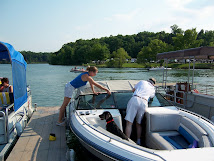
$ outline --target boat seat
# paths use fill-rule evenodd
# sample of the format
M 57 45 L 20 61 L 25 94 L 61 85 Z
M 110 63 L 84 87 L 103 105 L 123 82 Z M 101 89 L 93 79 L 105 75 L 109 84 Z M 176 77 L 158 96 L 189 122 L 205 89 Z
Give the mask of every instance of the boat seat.
M 10 97 L 9 92 L 0 92 L 0 107 L 3 107 L 3 105 L 10 105 L 11 104 L 10 99 Z
M 105 120 L 101 120 L 99 116 L 101 114 L 105 111 L 109 111 L 111 113 L 114 120 L 114 121 L 120 129 L 122 131 L 123 131 L 122 122 L 121 115 L 118 109 L 109 109 L 107 110 L 97 110 L 95 115 L 86 115 L 82 116 L 85 117 L 88 122 L 92 125 L 96 127 L 99 126 L 103 128 L 104 130 L 106 127 L 106 122 Z
M 197 147 L 209 147 L 213 146 L 206 131 L 201 127 L 193 121 L 188 118 L 184 116 L 181 116 L 178 111 L 169 110 L 161 113 L 157 112 L 154 111 L 156 110 L 146 111 L 147 126 L 146 135 L 146 145 L 150 148 L 160 150 L 166 150 L 183 149 Z

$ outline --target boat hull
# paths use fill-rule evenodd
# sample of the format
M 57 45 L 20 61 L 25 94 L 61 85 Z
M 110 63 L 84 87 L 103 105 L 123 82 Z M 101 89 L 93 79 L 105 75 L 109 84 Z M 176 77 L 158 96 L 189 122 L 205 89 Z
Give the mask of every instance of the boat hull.
M 107 97 L 107 94 L 102 94 L 95 96 L 90 93 L 87 86 L 74 93 L 74 98 L 69 105 L 69 120 L 70 128 L 80 141 L 80 143 L 94 155 L 103 160 L 139 160 L 143 161 L 152 160 L 165 160 L 169 161 L 192 160 L 202 160 L 213 161 L 214 159 L 213 155 L 214 151 L 214 124 L 210 121 L 190 111 L 176 107 L 167 101 L 160 93 L 156 93 L 154 98 L 148 104 L 148 108 L 146 108 L 144 120 L 142 120 L 143 130 L 145 135 L 141 136 L 145 142 L 142 147 L 129 140 L 129 141 L 123 139 L 118 136 L 113 134 L 106 130 L 106 120 L 101 120 L 99 116 L 106 111 L 110 112 L 113 119 L 120 129 L 120 120 L 123 124 L 127 102 L 124 101 L 131 99 L 129 98 L 132 94 L 131 91 L 123 92 L 127 87 L 131 87 L 135 85 L 130 81 L 125 82 L 121 81 L 107 81 L 106 83 L 112 92 L 111 96 Z M 191 144 L 195 142 L 196 141 L 199 143 L 193 148 Z M 175 138 L 174 142 L 166 138 Z M 190 137 L 187 143 L 186 137 Z M 135 136 L 130 139 L 136 140 Z M 124 124 L 121 129 L 124 130 Z
M 145 150 L 139 146 L 138 145 L 130 146 L 131 145 L 128 141 L 121 139 L 114 139 L 106 135 L 104 135 L 95 129 L 91 129 L 91 127 L 89 126 L 79 118 L 76 112 L 72 112 L 70 116 L 70 122 L 69 120 L 70 127 L 73 132 L 77 137 L 82 145 L 90 152 L 94 155 L 102 160 L 124 160 L 128 161 L 135 160 L 143 161 L 156 160 L 162 160 L 161 157 L 154 154 L 150 151 Z M 119 141 L 126 142 L 124 143 L 126 144 L 122 143 Z
M 87 143 L 85 139 L 84 141 L 78 134 L 76 130 L 76 132 L 73 131 L 73 132 L 79 140 L 82 146 L 83 146 L 91 153 L 98 158 L 104 161 L 108 161 L 117 160 L 113 158 L 112 158 L 109 156 L 103 153 Z M 73 129 L 75 128 L 70 128 Z
M 86 122 L 82 122 L 82 120 L 77 116 L 75 112 L 71 114 L 70 123 L 70 127 L 79 140 L 82 145 L 90 152 L 94 155 L 102 160 L 137 160 L 141 161 L 156 160 L 169 160 L 173 161 L 184 160 L 191 160 L 191 158 L 195 160 L 200 160 L 203 158 L 210 161 L 214 159 L 213 155 L 214 149 L 213 147 L 188 149 L 174 150 L 153 150 L 149 151 L 147 148 L 141 147 L 137 145 L 133 145 L 128 144 L 123 141 L 119 140 L 119 141 L 109 137 L 101 134 L 97 131 L 89 126 Z M 193 121 L 198 121 L 198 125 L 200 122 L 196 116 L 192 116 Z M 191 114 L 185 113 L 187 112 L 182 112 L 182 114 L 191 117 Z M 211 126 L 205 122 L 201 122 L 201 126 L 207 124 L 207 126 Z M 207 155 L 201 157 L 202 153 Z M 174 156 L 178 156 L 177 158 Z

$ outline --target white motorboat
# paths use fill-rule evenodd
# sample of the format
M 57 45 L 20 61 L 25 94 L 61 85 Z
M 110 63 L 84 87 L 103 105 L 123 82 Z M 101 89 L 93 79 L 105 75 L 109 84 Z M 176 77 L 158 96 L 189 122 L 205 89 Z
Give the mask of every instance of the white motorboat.
M 84 70 L 85 71 L 77 69 L 76 70 L 74 69 L 72 70 L 71 68 L 70 72 L 78 73 L 82 73 L 86 71 Z
M 148 71 L 154 71 L 165 70 L 168 69 L 166 70 L 171 70 L 172 68 L 158 67 L 151 67 L 153 68 L 148 68 Z
M 86 70 L 82 68 L 75 68 L 77 67 L 73 68 L 69 71 L 72 72 L 77 73 L 81 73 L 86 72 Z
M 110 81 L 100 81 L 99 83 L 111 90 L 112 93 L 109 97 L 105 92 L 95 88 L 95 90 L 102 93 L 98 95 L 93 95 L 89 84 L 80 88 L 74 92 L 73 97 L 69 106 L 69 123 L 70 127 L 83 146 L 100 159 L 105 160 L 138 160 L 142 161 L 151 160 L 183 161 L 187 160 L 202 161 L 200 160 L 213 161 L 214 159 L 214 124 L 207 119 L 192 112 L 174 106 L 165 99 L 161 94 L 157 93 L 153 99 L 148 102 L 149 106 L 146 110 L 144 118 L 142 121 L 143 131 L 142 136 L 142 146 L 135 144 L 136 138 L 135 129 L 133 129 L 133 133 L 131 136 L 131 140 L 127 141 L 111 133 L 106 130 L 106 123 L 104 120 L 100 120 L 99 115 L 105 111 L 109 111 L 112 115 L 115 122 L 123 132 L 125 128 L 125 122 L 124 118 L 126 114 L 126 107 L 129 100 L 132 96 L 132 89 L 138 81 L 136 80 L 112 80 Z
M 13 88 L 13 93 L 4 92 L 0 92 L 0 148 L 0 160 L 5 160 L 8 153 L 11 149 L 18 136 L 20 136 L 23 130 L 26 125 L 34 110 L 32 107 L 32 98 L 30 89 L 27 85 L 26 78 L 26 63 L 21 53 L 17 52 L 9 43 L 0 42 L 0 60 L 6 60 L 10 61 L 12 66 Z

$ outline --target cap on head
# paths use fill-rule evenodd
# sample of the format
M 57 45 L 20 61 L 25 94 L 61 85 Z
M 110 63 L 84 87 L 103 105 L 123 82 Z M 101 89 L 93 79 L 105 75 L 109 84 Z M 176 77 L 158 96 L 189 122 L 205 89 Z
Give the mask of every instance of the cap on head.
M 156 79 L 152 78 L 149 78 L 149 83 L 150 81 L 153 85 L 156 84 Z

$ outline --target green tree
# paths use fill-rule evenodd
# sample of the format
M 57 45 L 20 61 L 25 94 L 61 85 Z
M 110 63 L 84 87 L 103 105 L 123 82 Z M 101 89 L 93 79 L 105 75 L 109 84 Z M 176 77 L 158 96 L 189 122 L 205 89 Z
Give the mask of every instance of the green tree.
M 57 65 L 58 63 L 58 58 L 56 53 L 52 53 L 50 57 L 50 62 L 49 63 L 53 65 Z
M 171 50 L 172 46 L 167 44 L 167 43 L 160 41 L 162 40 L 155 39 L 151 41 L 148 46 L 142 48 L 142 49 L 139 53 L 137 59 L 139 63 L 143 63 L 147 62 L 154 61 L 156 60 L 156 56 L 158 52 L 159 53 Z
M 176 36 L 178 34 L 183 34 L 184 31 L 180 28 L 179 29 L 178 25 L 175 24 L 170 27 L 172 31 L 172 34 Z
M 184 34 L 177 34 L 176 37 L 173 37 L 174 47 L 175 50 L 180 50 L 185 49 L 198 47 L 202 44 L 203 40 L 197 40 L 197 37 L 198 35 L 196 31 L 196 28 L 192 28 L 194 29 L 189 29 L 184 32 Z
M 89 45 L 85 45 L 81 46 L 77 46 L 79 47 L 75 49 L 74 58 L 75 62 L 73 63 L 76 64 L 88 63 L 90 60 L 91 46 Z
M 214 42 L 210 42 L 209 46 L 214 47 Z
M 72 57 L 73 59 L 74 53 L 74 51 L 70 46 L 66 45 L 61 49 L 60 53 L 61 55 L 61 63 L 60 64 L 70 65 L 70 64 L 74 63 Z
M 203 38 L 204 41 L 202 45 L 205 46 L 210 46 L 210 42 L 212 44 L 213 41 L 214 43 L 214 31 L 205 31 L 204 36 L 204 40 Z
M 202 29 L 198 34 L 195 28 L 184 31 L 175 24 L 171 26 L 171 33 L 167 33 L 163 31 L 157 33 L 145 31 L 132 35 L 120 35 L 107 37 L 103 37 L 99 39 L 84 40 L 80 39 L 75 42 L 71 42 L 65 45 L 57 52 L 49 54 L 50 55 L 42 53 L 34 53 L 28 52 L 25 56 L 28 62 L 50 60 L 50 63 L 57 64 L 78 64 L 87 63 L 92 60 L 104 60 L 110 57 L 115 58 L 107 64 L 110 66 L 121 66 L 122 63 L 119 59 L 119 57 L 115 57 L 115 53 L 118 49 L 122 48 L 128 53 L 126 54 L 134 58 L 138 57 L 138 62 L 148 62 L 156 60 L 156 54 L 161 52 L 191 48 L 202 46 L 214 46 L 214 31 L 205 31 Z M 108 64 L 112 63 L 111 65 Z
M 45 53 L 47 52 L 42 53 L 42 52 L 37 53 L 29 51 L 21 51 L 21 53 L 22 53 L 24 57 L 27 62 L 28 63 L 43 62 L 41 63 L 45 62 L 49 62 L 49 55 L 50 57 L 51 53 Z
M 113 53 L 111 52 L 115 51 L 123 46 L 123 43 L 121 38 L 119 37 L 121 36 L 110 36 L 110 37 L 106 39 L 105 44 L 106 42 L 109 46 L 110 53 Z
M 97 43 L 93 45 L 91 51 L 90 56 L 90 60 L 101 60 L 99 61 L 106 60 L 110 55 L 110 54 L 109 50 L 106 45 L 102 45 L 99 43 Z
M 113 59 L 114 60 L 112 60 L 108 63 L 108 67 L 117 67 L 121 68 L 122 66 L 126 61 L 126 59 L 130 59 L 131 58 L 128 54 L 123 48 L 121 48 L 117 49 L 116 51 L 114 51 L 112 55 Z
M 149 61 L 150 61 L 150 57 L 148 56 L 152 53 L 152 49 L 150 47 L 146 46 L 145 47 L 144 46 L 138 54 L 137 59 L 138 64 L 139 63 L 145 63 Z
M 133 50 L 133 49 L 135 42 L 135 41 L 134 37 L 130 35 L 127 35 L 122 38 L 123 42 L 123 47 L 127 53 L 130 55 L 128 56 L 135 57 L 136 59 L 136 55 Z

